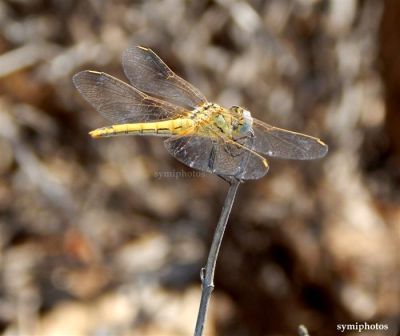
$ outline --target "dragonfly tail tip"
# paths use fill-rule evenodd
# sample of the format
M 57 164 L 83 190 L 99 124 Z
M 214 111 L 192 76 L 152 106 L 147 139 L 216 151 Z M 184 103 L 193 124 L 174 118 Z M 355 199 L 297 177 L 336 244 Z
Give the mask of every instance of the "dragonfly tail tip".
M 92 130 L 94 131 L 90 131 L 88 134 L 93 138 L 99 138 L 99 136 L 97 130 Z

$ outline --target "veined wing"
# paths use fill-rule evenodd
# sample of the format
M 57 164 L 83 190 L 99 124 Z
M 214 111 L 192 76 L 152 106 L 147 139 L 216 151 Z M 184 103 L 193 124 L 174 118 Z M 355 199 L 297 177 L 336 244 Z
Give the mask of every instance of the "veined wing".
M 164 141 L 164 143 L 169 153 L 181 162 L 195 169 L 214 174 L 226 176 L 231 176 L 243 180 L 259 179 L 268 172 L 268 165 L 265 159 L 258 154 L 251 150 L 252 144 L 246 141 L 252 141 L 251 138 L 242 139 L 246 142 L 238 145 L 233 141 L 225 138 L 222 134 L 220 135 L 216 132 L 215 136 L 209 137 L 191 134 L 174 136 Z
M 319 139 L 314 137 L 271 126 L 254 118 L 253 120 L 253 129 L 255 138 L 254 149 L 255 151 L 269 156 L 287 159 L 308 160 L 316 159 L 325 156 L 328 150 L 328 146 Z
M 174 118 L 187 112 L 184 108 L 175 105 L 150 96 L 108 74 L 94 71 L 83 71 L 73 76 L 73 81 L 76 87 L 83 97 L 104 117 L 114 123 L 129 123 L 151 121 Z
M 123 53 L 122 62 L 124 71 L 131 84 L 138 89 L 151 95 L 189 109 L 193 109 L 207 102 L 207 100 L 199 90 L 189 83 L 177 75 L 150 49 L 138 46 L 133 48 L 128 49 Z

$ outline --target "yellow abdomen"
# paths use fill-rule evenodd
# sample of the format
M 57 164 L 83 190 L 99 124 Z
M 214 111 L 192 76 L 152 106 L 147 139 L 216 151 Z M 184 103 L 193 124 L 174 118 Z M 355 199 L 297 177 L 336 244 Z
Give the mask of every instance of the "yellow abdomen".
M 173 135 L 180 134 L 184 131 L 194 126 L 194 120 L 187 118 L 181 118 L 177 119 L 154 122 L 138 123 L 132 123 L 115 125 L 99 128 L 88 133 L 95 138 L 102 137 L 107 137 L 123 135 L 144 135 L 169 136 Z

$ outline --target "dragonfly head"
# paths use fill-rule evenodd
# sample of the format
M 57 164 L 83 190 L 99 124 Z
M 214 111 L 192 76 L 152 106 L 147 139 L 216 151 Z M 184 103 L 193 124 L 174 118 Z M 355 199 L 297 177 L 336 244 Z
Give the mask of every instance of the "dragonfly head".
M 241 107 L 237 106 L 232 106 L 230 109 L 230 113 L 231 112 L 233 117 L 232 124 L 232 128 L 235 136 L 241 136 L 246 135 L 251 131 L 253 123 L 253 119 L 250 112 Z

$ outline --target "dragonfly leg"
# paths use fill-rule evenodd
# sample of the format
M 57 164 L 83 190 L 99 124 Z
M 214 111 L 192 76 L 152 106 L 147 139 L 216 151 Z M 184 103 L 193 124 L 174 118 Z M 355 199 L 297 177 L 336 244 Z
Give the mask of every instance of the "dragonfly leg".
M 235 157 L 241 155 L 243 153 L 243 149 L 238 146 L 236 146 L 233 144 L 227 144 L 229 145 L 225 145 L 224 149 L 227 153 L 233 157 Z
M 232 184 L 236 182 L 243 183 L 244 181 L 244 179 L 237 178 L 236 176 L 228 175 L 218 175 L 219 177 L 225 181 L 230 184 Z
M 241 145 L 243 145 L 250 149 L 253 149 L 255 135 L 253 130 L 252 129 L 244 135 L 233 139 L 236 142 Z M 235 157 L 236 156 L 238 156 L 242 154 L 243 150 L 240 146 L 235 146 L 232 144 L 233 145 L 229 145 L 225 146 L 225 150 L 231 155 Z M 251 147 L 248 147 L 246 144 L 247 139 L 251 139 Z
M 208 167 L 213 174 L 214 172 L 214 167 L 216 155 L 217 147 L 213 144 L 208 161 Z
M 251 130 L 247 132 L 247 133 L 243 135 L 238 137 L 234 137 L 235 142 L 236 141 L 248 138 L 254 138 L 255 136 L 254 130 L 252 128 Z
M 208 167 L 212 173 L 215 173 L 215 163 L 216 157 L 218 153 L 217 152 L 219 147 L 214 144 L 210 153 L 209 159 L 208 162 Z M 235 182 L 240 181 L 238 182 L 242 182 L 245 180 L 236 177 L 237 174 L 233 175 L 229 175 L 217 174 L 218 176 L 230 184 L 232 184 Z
M 239 167 L 238 173 L 234 176 L 239 180 L 242 180 L 242 176 L 246 173 L 246 169 L 250 159 L 250 152 L 247 151 L 243 153 L 243 156 L 240 162 Z M 243 145 L 252 150 L 254 145 L 255 140 L 254 133 L 251 134 L 253 135 L 247 135 L 246 137 L 244 142 L 243 140 Z M 249 143 L 245 143 L 247 142 L 247 139 Z

